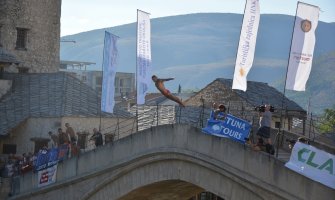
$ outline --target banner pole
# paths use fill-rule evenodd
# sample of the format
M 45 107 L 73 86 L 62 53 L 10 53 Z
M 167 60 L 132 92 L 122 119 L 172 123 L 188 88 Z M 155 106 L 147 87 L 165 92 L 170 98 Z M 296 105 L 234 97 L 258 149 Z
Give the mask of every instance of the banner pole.
M 247 2 L 245 4 L 244 13 L 242 18 L 241 29 L 240 30 L 240 34 L 238 35 L 241 35 L 243 26 L 243 22 L 244 20 L 245 14 L 247 3 L 248 0 L 244 1 Z M 236 63 L 238 53 L 239 45 L 241 38 L 242 37 L 239 37 L 239 41 L 238 42 L 236 54 L 235 59 L 236 57 L 235 62 Z M 235 72 L 236 64 L 235 64 L 234 68 L 234 72 Z M 233 92 L 233 89 L 232 90 Z
M 136 57 L 136 67 L 135 71 L 136 75 L 135 78 L 136 76 L 136 82 L 135 80 L 136 86 L 136 132 L 138 132 L 138 107 L 139 105 L 137 104 L 138 100 L 138 82 L 137 84 L 138 80 L 138 54 L 137 56 L 138 50 L 138 19 L 139 21 L 138 12 L 141 10 L 137 9 L 137 22 L 136 27 L 137 25 L 136 31 L 137 29 L 136 34 L 136 55 L 135 53 Z
M 293 29 L 291 38 L 291 42 L 289 51 L 289 55 L 287 63 L 286 71 L 285 75 L 284 88 L 282 98 L 280 113 L 280 126 L 279 126 L 276 138 L 278 141 L 276 152 L 276 157 L 278 157 L 279 143 L 279 137 L 281 134 L 282 131 L 282 135 L 281 142 L 284 138 L 284 131 L 282 130 L 283 118 L 283 112 L 282 114 L 284 107 L 284 102 L 286 91 L 286 86 L 288 70 L 289 63 L 291 55 L 292 42 L 293 40 L 294 31 L 296 20 L 297 13 L 298 7 L 299 2 L 297 2 L 296 12 L 293 25 Z M 287 110 L 287 105 L 286 108 Z

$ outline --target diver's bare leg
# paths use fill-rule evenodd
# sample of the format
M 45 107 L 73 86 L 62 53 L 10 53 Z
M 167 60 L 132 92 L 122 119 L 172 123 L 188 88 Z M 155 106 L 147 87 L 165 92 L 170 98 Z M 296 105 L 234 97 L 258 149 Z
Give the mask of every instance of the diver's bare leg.
M 175 101 L 176 102 L 183 107 L 185 107 L 184 103 L 177 97 L 170 94 L 170 95 L 165 96 L 171 100 Z

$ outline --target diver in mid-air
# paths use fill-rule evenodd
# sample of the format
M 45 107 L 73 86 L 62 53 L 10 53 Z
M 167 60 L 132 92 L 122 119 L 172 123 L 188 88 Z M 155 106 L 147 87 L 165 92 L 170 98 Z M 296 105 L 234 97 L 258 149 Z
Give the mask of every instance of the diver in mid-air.
M 153 75 L 152 78 L 153 82 L 155 82 L 155 85 L 160 92 L 167 98 L 178 103 L 180 106 L 185 107 L 184 102 L 183 104 L 182 100 L 175 96 L 171 94 L 171 92 L 167 89 L 165 88 L 164 83 L 165 81 L 169 81 L 174 79 L 175 78 L 160 79 L 155 75 Z

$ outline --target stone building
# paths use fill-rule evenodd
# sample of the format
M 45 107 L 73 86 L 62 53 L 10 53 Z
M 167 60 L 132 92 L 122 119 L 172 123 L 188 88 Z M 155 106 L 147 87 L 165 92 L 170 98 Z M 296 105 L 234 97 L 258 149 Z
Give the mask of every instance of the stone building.
M 9 72 L 38 73 L 46 73 L 57 72 L 59 68 L 60 30 L 61 0 L 0 0 L 0 46 L 12 54 L 15 55 L 20 62 L 18 65 L 12 65 L 3 70 Z
M 294 119 L 301 119 L 303 124 L 306 117 L 306 111 L 293 101 L 285 97 L 283 98 L 283 94 L 274 88 L 265 83 L 252 81 L 248 81 L 247 86 L 247 91 L 245 92 L 238 90 L 232 90 L 232 80 L 228 79 L 218 78 L 187 100 L 185 102 L 187 106 L 203 106 L 206 108 L 211 108 L 213 103 L 221 104 L 225 105 L 229 113 L 247 120 L 252 121 L 256 124 L 258 123 L 258 113 L 255 109 L 255 107 L 263 104 L 269 104 L 275 107 L 275 111 L 273 114 L 273 122 L 272 127 L 279 128 L 282 117 L 283 121 L 283 127 L 289 130 L 291 130 Z
M 42 146 L 47 145 L 50 140 L 49 131 L 56 133 L 58 128 L 64 128 L 66 122 L 70 123 L 76 132 L 87 132 L 92 133 L 92 129 L 101 127 L 102 133 L 110 133 L 112 130 L 108 127 L 115 127 L 116 121 L 122 119 L 128 128 L 123 130 L 124 134 L 128 134 L 133 126 L 133 115 L 115 106 L 114 114 L 105 113 L 101 113 L 100 108 L 100 99 L 97 92 L 76 78 L 63 72 L 57 73 L 44 73 L 32 74 L 4 73 L 4 79 L 13 80 L 13 84 L 10 92 L 0 99 L 0 154 L 16 153 L 21 154 L 25 152 L 35 152 Z
M 69 73 L 89 86 L 97 91 L 101 95 L 102 85 L 102 71 L 98 71 L 88 70 L 89 66 L 96 64 L 91 62 L 68 61 L 61 61 L 60 67 L 60 71 L 63 71 Z M 114 85 L 115 83 L 115 97 L 119 97 L 130 98 L 130 94 L 135 93 L 135 73 L 117 72 L 116 71 Z

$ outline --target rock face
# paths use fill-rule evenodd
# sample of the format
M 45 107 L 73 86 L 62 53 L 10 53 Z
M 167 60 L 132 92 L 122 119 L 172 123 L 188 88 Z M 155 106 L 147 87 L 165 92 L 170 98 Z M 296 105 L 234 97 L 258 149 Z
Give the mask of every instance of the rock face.
M 4 71 L 15 72 L 46 73 L 58 72 L 59 67 L 60 29 L 61 4 L 61 0 L 26 1 L 22 0 L 0 0 L 0 46 L 16 56 L 21 63 L 17 65 L 12 65 Z

